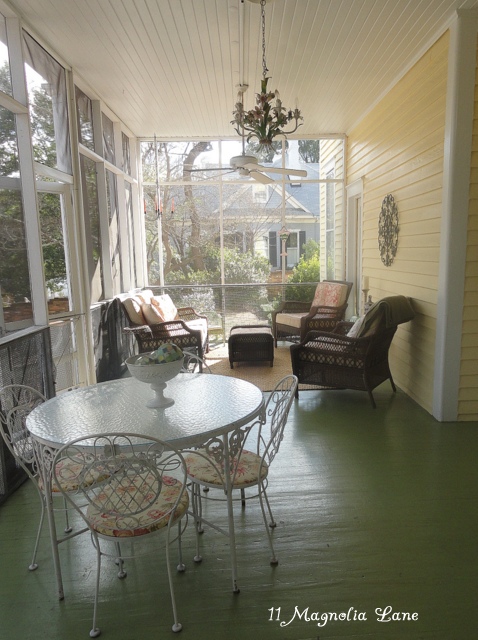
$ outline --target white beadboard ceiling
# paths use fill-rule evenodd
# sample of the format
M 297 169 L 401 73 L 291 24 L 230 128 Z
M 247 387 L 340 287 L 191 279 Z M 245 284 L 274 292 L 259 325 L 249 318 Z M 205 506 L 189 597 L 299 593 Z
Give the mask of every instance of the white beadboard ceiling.
M 247 0 L 10 0 L 10 4 L 40 41 L 62 57 L 126 125 L 136 136 L 183 137 L 234 137 L 231 121 L 238 83 L 248 83 L 245 105 L 252 108 L 255 94 L 259 89 L 262 71 L 261 52 L 260 6 Z M 271 89 L 279 89 L 283 103 L 288 108 L 298 105 L 305 118 L 300 134 L 346 133 L 449 25 L 457 9 L 478 8 L 478 0 L 274 0 L 266 4 L 266 47 Z

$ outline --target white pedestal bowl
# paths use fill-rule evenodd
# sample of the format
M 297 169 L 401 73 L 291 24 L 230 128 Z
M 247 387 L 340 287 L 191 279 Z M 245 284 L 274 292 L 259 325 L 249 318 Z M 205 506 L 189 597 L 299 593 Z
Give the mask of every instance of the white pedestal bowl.
M 149 383 L 156 395 L 145 404 L 150 408 L 164 408 L 174 404 L 174 399 L 165 397 L 164 394 L 168 381 L 174 378 L 181 370 L 184 357 L 172 362 L 141 365 L 134 364 L 138 358 L 148 354 L 139 354 L 128 358 L 125 362 L 132 376 L 142 382 Z

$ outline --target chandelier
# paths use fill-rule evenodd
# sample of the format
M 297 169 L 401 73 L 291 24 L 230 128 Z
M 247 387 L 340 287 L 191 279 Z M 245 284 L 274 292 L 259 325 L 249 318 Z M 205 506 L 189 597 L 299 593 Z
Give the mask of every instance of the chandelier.
M 279 135 L 285 136 L 295 132 L 302 123 L 303 118 L 299 109 L 287 110 L 282 104 L 278 90 L 272 92 L 268 91 L 267 86 L 270 79 L 267 75 L 268 71 L 266 61 L 265 28 L 265 10 L 266 0 L 260 0 L 261 10 L 262 44 L 262 70 L 261 91 L 256 96 L 256 106 L 252 109 L 247 111 L 244 109 L 243 98 L 244 91 L 247 85 L 241 85 L 237 101 L 233 113 L 234 119 L 231 123 L 238 134 L 249 141 L 256 137 L 260 148 L 270 148 L 275 137 Z M 291 128 L 287 131 L 283 128 L 290 124 Z

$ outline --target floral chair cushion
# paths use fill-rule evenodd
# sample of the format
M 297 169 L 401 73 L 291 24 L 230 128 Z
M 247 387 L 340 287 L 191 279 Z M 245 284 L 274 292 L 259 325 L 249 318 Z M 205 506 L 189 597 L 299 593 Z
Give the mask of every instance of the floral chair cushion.
M 112 537 L 134 537 L 144 535 L 161 529 L 167 526 L 171 517 L 171 510 L 183 488 L 183 484 L 175 478 L 163 475 L 161 491 L 158 497 L 153 501 L 154 496 L 149 488 L 156 480 L 149 475 L 137 475 L 132 477 L 129 485 L 117 482 L 108 483 L 95 498 L 96 504 L 90 504 L 87 509 L 86 516 L 91 527 L 100 534 Z M 189 505 L 188 491 L 184 491 L 173 515 L 173 523 L 185 514 Z M 128 511 L 135 513 L 130 515 Z
M 70 460 L 60 460 L 57 464 L 55 470 L 55 477 L 59 480 L 64 491 L 71 492 L 77 491 L 80 485 L 80 478 L 82 486 L 89 486 L 97 482 L 101 482 L 107 479 L 110 474 L 102 471 L 98 466 L 93 470 L 89 471 L 85 476 L 82 472 L 85 465 L 80 462 L 76 463 Z M 60 490 L 55 482 L 52 482 L 52 492 L 59 494 Z M 41 475 L 38 478 L 39 489 L 43 490 L 43 481 Z
M 209 457 L 205 449 L 199 449 L 197 453 L 192 453 L 185 455 L 185 459 L 189 477 L 194 481 L 213 486 L 224 487 L 224 463 L 219 464 Z M 234 488 L 243 488 L 258 484 L 259 470 L 261 461 L 261 457 L 254 453 L 244 449 L 238 460 L 236 457 L 231 465 L 231 474 Z M 268 473 L 268 467 L 264 462 L 261 468 L 261 480 L 265 479 Z
M 346 284 L 339 283 L 319 282 L 316 288 L 313 301 L 311 306 L 316 306 L 339 307 L 346 303 L 348 287 Z

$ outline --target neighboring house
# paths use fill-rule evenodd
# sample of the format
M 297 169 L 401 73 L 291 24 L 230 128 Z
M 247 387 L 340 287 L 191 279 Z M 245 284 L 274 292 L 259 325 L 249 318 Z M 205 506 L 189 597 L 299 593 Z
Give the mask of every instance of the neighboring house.
M 244 187 L 244 192 L 252 196 L 253 202 L 256 207 L 252 207 L 249 216 L 244 214 L 244 210 L 235 208 L 233 203 L 224 205 L 224 216 L 229 229 L 234 229 L 235 245 L 241 243 L 243 249 L 251 250 L 268 258 L 272 270 L 281 269 L 281 242 L 278 234 L 283 225 L 279 214 L 283 197 L 281 184 L 262 184 L 249 182 Z M 287 243 L 287 268 L 291 269 L 297 264 L 304 250 L 303 246 L 307 240 L 312 239 L 319 243 L 320 235 L 318 185 L 299 182 L 285 185 L 286 204 L 285 209 L 285 226 L 290 233 Z
M 304 251 L 304 244 L 311 239 L 321 244 L 322 266 L 322 278 L 333 278 L 342 272 L 342 251 L 336 255 L 335 230 L 337 223 L 340 227 L 344 216 L 343 191 L 344 187 L 343 170 L 344 142 L 342 137 L 320 140 L 323 159 L 320 163 L 305 163 L 300 159 L 297 140 L 289 141 L 285 161 L 287 167 L 299 168 L 307 170 L 307 181 L 287 175 L 283 184 L 276 173 L 268 175 L 275 180 L 275 184 L 264 184 L 252 181 L 244 184 L 244 192 L 251 200 L 250 220 L 243 210 L 235 207 L 236 197 L 224 203 L 224 216 L 231 226 L 231 220 L 236 220 L 236 231 L 248 236 L 243 245 L 267 257 L 273 270 L 282 268 L 282 250 L 279 232 L 284 226 L 290 233 L 286 244 L 287 256 L 286 268 L 291 269 L 296 265 Z M 269 164 L 261 161 L 262 166 L 280 167 L 280 160 Z M 257 210 L 252 208 L 257 205 L 262 206 L 258 222 Z M 284 214 L 282 218 L 282 204 L 285 199 Z M 251 225 L 255 230 L 250 233 Z M 308 180 L 318 180 L 315 183 Z

